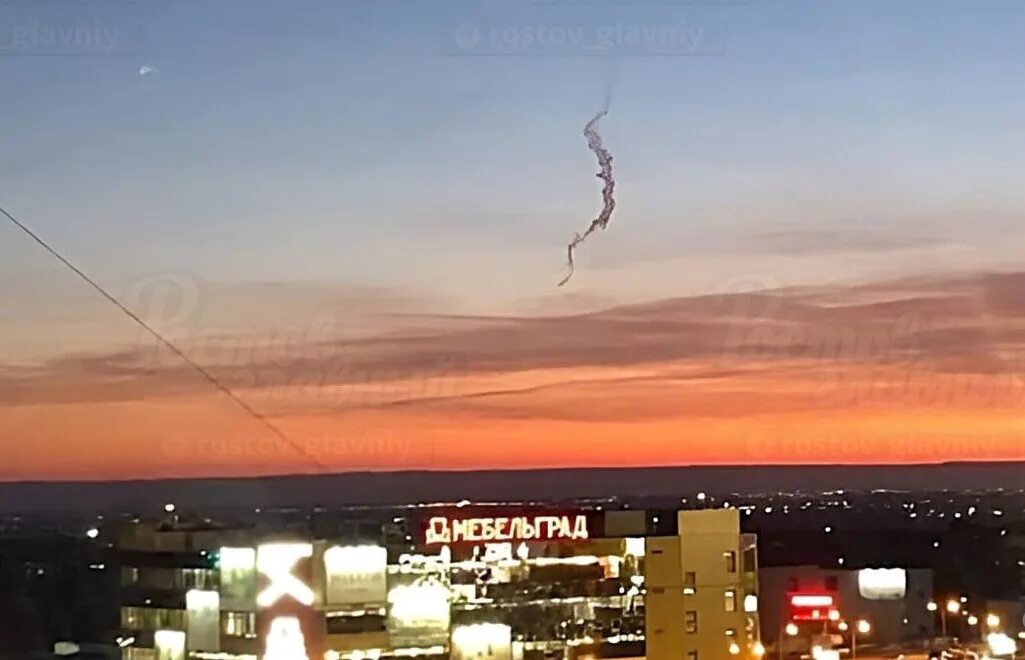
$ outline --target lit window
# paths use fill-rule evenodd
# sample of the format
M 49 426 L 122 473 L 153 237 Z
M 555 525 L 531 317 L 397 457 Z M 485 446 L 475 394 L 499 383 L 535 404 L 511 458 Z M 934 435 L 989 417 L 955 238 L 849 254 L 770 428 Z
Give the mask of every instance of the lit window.
M 724 594 L 725 610 L 727 612 L 736 612 L 737 608 L 737 603 L 736 592 L 733 590 L 726 590 Z
M 685 611 L 685 631 L 688 633 L 696 633 L 698 629 L 698 615 L 697 611 Z

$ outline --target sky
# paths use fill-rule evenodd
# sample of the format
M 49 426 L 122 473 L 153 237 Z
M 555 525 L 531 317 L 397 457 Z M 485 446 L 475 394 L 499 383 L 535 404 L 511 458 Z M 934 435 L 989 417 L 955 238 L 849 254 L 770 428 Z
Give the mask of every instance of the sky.
M 1021 419 L 1025 212 L 1020 183 L 1025 145 L 1025 7 L 1018 2 L 742 0 L 530 0 L 323 2 L 110 0 L 0 4 L 0 203 L 283 431 L 280 440 L 7 223 L 0 231 L 0 480 L 271 474 L 358 470 L 777 463 L 888 463 L 1025 459 Z M 581 130 L 609 98 L 600 131 L 615 160 L 618 204 L 610 226 L 578 249 L 576 274 L 564 288 L 565 244 L 598 213 L 600 182 Z

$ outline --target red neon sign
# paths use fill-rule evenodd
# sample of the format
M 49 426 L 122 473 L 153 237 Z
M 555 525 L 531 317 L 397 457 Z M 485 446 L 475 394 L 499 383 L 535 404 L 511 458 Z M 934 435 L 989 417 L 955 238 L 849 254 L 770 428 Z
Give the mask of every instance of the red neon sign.
M 831 620 L 837 616 L 836 599 L 834 595 L 821 593 L 796 593 L 788 595 L 790 619 L 794 621 L 810 621 Z
M 587 515 L 576 514 L 574 515 L 528 515 L 501 517 L 483 517 L 453 518 L 438 516 L 429 519 L 425 532 L 425 544 L 432 545 L 462 543 L 522 541 L 531 540 L 573 540 L 589 538 Z

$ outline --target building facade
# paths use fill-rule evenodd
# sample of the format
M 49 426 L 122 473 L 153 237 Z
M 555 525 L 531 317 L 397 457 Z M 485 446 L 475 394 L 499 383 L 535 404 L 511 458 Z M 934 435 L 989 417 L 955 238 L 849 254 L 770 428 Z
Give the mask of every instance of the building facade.
M 660 660 L 725 660 L 762 655 L 757 606 L 757 555 L 754 537 L 741 534 L 737 511 L 607 511 L 577 508 L 452 506 L 419 509 L 382 519 L 300 518 L 296 521 L 239 528 L 165 520 L 159 524 L 136 522 L 120 530 L 123 659 L 128 660 L 229 660 L 235 658 L 335 660 L 417 656 L 466 660 L 539 660 L 550 658 L 647 657 Z
M 788 646 L 806 652 L 810 639 L 822 633 L 832 634 L 841 639 L 843 645 L 849 645 L 851 635 L 861 634 L 861 641 L 876 644 L 890 644 L 930 638 L 934 633 L 934 616 L 929 610 L 928 605 L 933 596 L 933 582 L 931 569 L 908 569 L 896 567 L 855 569 L 827 568 L 811 565 L 763 567 L 759 572 L 762 621 L 766 642 L 791 641 Z M 867 622 L 866 632 L 858 633 L 856 624 L 860 621 Z

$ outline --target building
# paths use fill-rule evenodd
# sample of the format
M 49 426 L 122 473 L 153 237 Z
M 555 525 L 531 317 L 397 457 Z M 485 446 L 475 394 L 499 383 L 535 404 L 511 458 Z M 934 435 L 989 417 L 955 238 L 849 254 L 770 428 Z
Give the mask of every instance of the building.
M 849 644 L 851 635 L 860 634 L 865 641 L 877 644 L 887 644 L 926 639 L 933 636 L 933 614 L 927 607 L 933 596 L 932 570 L 928 569 L 876 568 L 849 570 L 808 565 L 763 567 L 759 573 L 760 593 L 762 597 L 760 612 L 766 641 L 775 644 L 782 638 L 794 637 L 792 646 L 808 648 L 810 638 L 821 633 L 831 633 L 842 639 L 842 644 Z M 861 620 L 869 626 L 866 632 L 858 633 L 855 626 Z
M 757 609 L 757 556 L 754 536 L 741 534 L 737 511 L 605 511 L 589 508 L 445 506 L 387 512 L 305 515 L 242 527 L 212 523 L 189 524 L 177 518 L 152 523 L 136 522 L 120 530 L 123 659 L 128 660 L 230 660 L 234 658 L 342 660 L 413 656 L 470 660 L 542 660 L 548 658 L 648 657 L 657 660 L 728 660 L 762 655 Z

